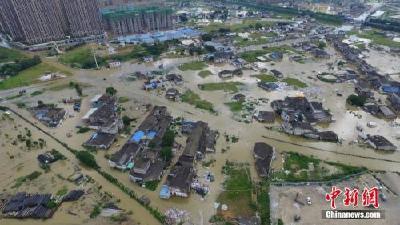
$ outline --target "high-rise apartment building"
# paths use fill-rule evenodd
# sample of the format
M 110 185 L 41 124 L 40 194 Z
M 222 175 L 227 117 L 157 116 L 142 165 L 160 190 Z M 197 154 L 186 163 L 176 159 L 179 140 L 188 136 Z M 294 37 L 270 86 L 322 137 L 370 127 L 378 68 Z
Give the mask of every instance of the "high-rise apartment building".
M 68 36 L 73 37 L 80 37 L 88 35 L 102 34 L 102 29 L 101 18 L 97 3 L 97 0 L 0 0 L 0 30 L 4 33 L 10 35 L 13 40 L 22 42 L 28 44 L 34 44 L 63 39 Z

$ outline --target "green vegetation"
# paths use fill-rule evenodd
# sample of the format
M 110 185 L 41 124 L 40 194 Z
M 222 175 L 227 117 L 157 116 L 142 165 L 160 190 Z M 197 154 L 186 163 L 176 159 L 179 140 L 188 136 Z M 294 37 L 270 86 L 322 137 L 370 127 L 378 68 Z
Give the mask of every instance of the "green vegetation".
M 206 68 L 207 66 L 204 62 L 200 61 L 195 61 L 191 62 L 185 63 L 179 66 L 179 70 L 183 71 L 194 70 L 202 70 Z
M 260 216 L 262 225 L 267 225 L 271 224 L 270 219 L 270 208 L 269 189 L 269 181 L 261 181 L 258 185 L 256 190 L 257 192 L 257 197 L 256 195 L 257 201 L 257 206 L 258 212 Z
M 56 195 L 59 196 L 63 196 L 67 194 L 68 192 L 68 188 L 65 186 L 63 186 L 63 188 L 57 191 Z
M 99 214 L 100 216 L 101 210 L 102 208 L 100 204 L 99 204 L 95 206 L 90 214 L 90 218 L 96 218 Z
M 93 51 L 90 47 L 86 46 L 83 46 L 66 52 L 59 58 L 60 62 L 69 65 L 74 68 L 90 69 L 95 68 L 97 67 L 96 62 L 94 58 Z M 102 57 L 96 56 L 97 63 L 100 67 L 101 66 L 105 65 L 106 60 Z
M 243 85 L 242 83 L 238 82 L 220 82 L 218 83 L 211 83 L 199 84 L 198 86 L 200 90 L 207 91 L 213 91 L 222 90 L 226 92 L 230 92 L 235 93 L 239 91 L 238 85 L 239 86 Z
M 212 23 L 207 26 L 203 27 L 202 30 L 208 33 L 213 33 L 218 32 L 222 33 L 227 32 L 241 32 L 246 31 L 252 29 L 260 29 L 261 27 L 265 27 L 267 28 L 272 26 L 276 23 L 268 21 L 263 21 L 252 19 L 246 19 L 248 20 L 244 20 L 240 23 L 227 24 L 225 23 Z
M 287 78 L 283 79 L 283 82 L 287 83 L 290 87 L 291 86 L 298 88 L 306 88 L 307 86 L 307 84 L 297 79 L 293 78 Z
M 181 97 L 182 101 L 189 104 L 193 105 L 197 108 L 206 110 L 212 112 L 214 112 L 213 105 L 212 103 L 205 100 L 202 100 L 199 95 L 194 92 L 190 90 L 187 90 Z
M 252 197 L 252 189 L 253 187 L 250 174 L 250 171 L 248 167 L 227 161 L 223 168 L 223 173 L 229 177 L 224 181 L 224 191 L 218 196 L 217 201 L 223 204 L 227 204 L 229 207 L 229 211 L 232 212 L 234 216 L 253 216 L 254 212 Z
M 280 6 L 272 4 L 258 4 L 248 0 L 247 1 L 231 0 L 223 0 L 228 3 L 233 3 L 248 7 L 275 13 L 280 15 L 293 16 L 309 16 L 313 18 L 322 23 L 339 26 L 339 25 L 343 24 L 345 18 L 343 16 L 337 15 L 333 15 L 316 12 L 315 12 L 308 10 L 303 10 L 295 8 L 285 7 Z
M 257 58 L 258 57 L 263 56 L 270 53 L 275 52 L 295 52 L 295 48 L 294 50 L 291 46 L 285 45 L 281 45 L 283 46 L 274 47 L 270 47 L 265 49 L 259 50 L 257 50 L 247 51 L 240 54 L 240 57 L 250 63 L 258 61 Z
M 227 105 L 229 107 L 232 112 L 237 112 L 242 111 L 243 107 L 243 101 L 236 101 L 232 102 L 225 103 L 225 105 Z
M 1 47 L 0 48 L 0 63 L 14 62 L 14 61 L 23 59 L 27 57 L 21 52 L 17 50 Z
M 346 100 L 347 103 L 353 106 L 357 106 L 360 107 L 364 106 L 364 103 L 365 105 L 367 99 L 366 98 L 365 96 L 360 96 L 353 94 L 349 96 L 348 97 Z
M 122 96 L 124 97 L 119 97 L 118 102 L 119 103 L 121 104 L 124 103 L 128 102 L 130 99 L 127 97 L 126 97 Z
M 56 160 L 63 160 L 67 159 L 63 154 L 58 151 L 54 149 L 53 148 L 50 152 L 54 157 Z
M 106 89 L 106 93 L 111 96 L 115 96 L 117 92 L 117 90 L 113 87 L 107 87 Z
M 79 127 L 78 131 L 76 132 L 79 134 L 81 134 L 89 132 L 91 129 L 87 127 Z
M 157 189 L 158 185 L 160 182 L 159 180 L 153 180 L 155 181 L 151 181 L 145 182 L 145 188 L 151 191 L 155 191 Z
M 385 36 L 384 33 L 374 29 L 375 30 L 371 30 L 353 33 L 355 34 L 359 37 L 361 38 L 370 39 L 374 44 L 381 45 L 389 47 L 400 48 L 400 43 L 398 42 L 393 41 L 391 38 Z
M 365 168 L 349 166 L 338 163 L 324 161 L 311 157 L 292 152 L 288 152 L 285 156 L 285 161 L 283 167 L 283 171 L 275 172 L 272 176 L 274 180 L 280 180 L 292 182 L 296 182 L 303 181 L 301 182 L 314 181 L 328 181 L 334 179 L 338 179 L 349 175 L 356 174 L 360 173 L 366 170 Z M 284 171 L 288 171 L 288 173 L 284 172 Z
M 44 93 L 45 91 L 43 88 L 42 90 L 38 90 L 31 93 L 31 95 L 32 97 L 40 95 Z
M 200 77 L 205 78 L 213 74 L 212 73 L 212 72 L 208 70 L 202 70 L 204 71 L 200 71 L 198 74 Z
M 28 181 L 31 181 L 36 179 L 43 173 L 36 171 L 32 172 L 32 173 L 25 176 L 20 177 L 15 180 L 15 184 L 11 187 L 13 188 L 17 188 L 19 187 L 24 183 Z
M 83 164 L 89 167 L 94 169 L 98 169 L 99 167 L 95 159 L 94 155 L 87 151 L 77 151 L 75 155 L 78 160 Z
M 45 63 L 41 63 L 28 69 L 22 71 L 16 75 L 9 78 L 1 82 L 0 83 L 0 90 L 10 89 L 13 88 L 25 86 L 28 86 L 39 81 L 38 78 L 48 72 L 52 73 L 56 72 L 60 72 L 66 75 L 71 75 L 71 73 L 56 66 Z
M 27 69 L 32 67 L 41 63 L 41 60 L 39 56 L 35 56 L 32 58 L 22 58 L 24 59 L 17 60 L 12 63 L 8 63 L 0 66 L 0 76 L 14 76 L 18 74 L 20 72 Z
M 260 80 L 262 81 L 260 82 L 277 82 L 278 80 L 275 76 L 266 74 L 261 74 L 257 75 L 253 75 L 253 77 L 255 77 L 259 79 Z

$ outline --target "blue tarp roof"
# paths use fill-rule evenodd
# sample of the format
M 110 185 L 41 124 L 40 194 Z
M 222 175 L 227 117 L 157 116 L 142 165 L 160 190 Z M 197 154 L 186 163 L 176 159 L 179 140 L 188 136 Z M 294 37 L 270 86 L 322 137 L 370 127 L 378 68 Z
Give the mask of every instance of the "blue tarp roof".
M 399 86 L 383 85 L 382 87 L 382 91 L 388 93 L 400 93 L 400 88 Z
M 142 131 L 138 131 L 135 133 L 134 134 L 131 139 L 131 141 L 136 142 L 134 143 L 139 143 L 142 138 L 144 137 L 145 133 Z
M 167 199 L 169 199 L 171 195 L 169 188 L 167 185 L 163 185 L 161 189 L 159 194 L 160 198 Z
M 153 131 L 149 131 L 146 136 L 147 136 L 148 139 L 152 139 L 156 136 L 157 132 Z

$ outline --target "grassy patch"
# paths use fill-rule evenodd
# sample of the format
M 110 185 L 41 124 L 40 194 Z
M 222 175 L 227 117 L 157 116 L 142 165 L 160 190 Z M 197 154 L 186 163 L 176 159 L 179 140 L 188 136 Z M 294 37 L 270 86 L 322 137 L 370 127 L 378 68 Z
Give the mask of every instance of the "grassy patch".
M 62 189 L 61 187 L 61 189 L 57 191 L 56 195 L 61 196 L 63 196 L 67 194 L 68 192 L 68 188 L 65 186 L 64 185 Z
M 294 50 L 291 46 L 285 45 L 281 45 L 283 46 L 271 47 L 265 49 L 259 50 L 257 50 L 247 51 L 240 54 L 240 57 L 247 61 L 247 62 L 251 62 L 250 63 L 258 61 L 257 58 L 258 57 L 274 52 L 288 52 L 290 51 L 295 52 L 295 48 Z
M 200 61 L 195 61 L 191 62 L 185 63 L 179 66 L 179 70 L 183 71 L 194 70 L 202 70 L 206 68 L 207 66 L 204 62 Z
M 43 88 L 42 90 L 38 90 L 31 93 L 31 95 L 32 97 L 40 95 L 44 93 L 45 91 Z
M 230 109 L 233 112 L 237 112 L 242 111 L 243 107 L 243 101 L 237 101 L 233 102 L 229 102 L 224 104 L 227 105 Z
M 379 45 L 388 46 L 386 47 L 400 48 L 400 43 L 398 42 L 393 41 L 392 39 L 387 37 L 382 33 L 377 30 L 370 30 L 368 31 L 364 31 L 357 33 L 358 32 L 354 32 L 351 34 L 356 34 L 358 37 L 363 38 L 369 39 L 373 42 L 372 43 Z
M 81 68 L 85 69 L 96 68 L 96 63 L 93 54 L 92 49 L 88 46 L 82 46 L 66 52 L 62 55 L 60 56 L 59 61 L 72 67 L 77 68 Z M 101 57 L 97 56 L 96 55 L 97 62 L 99 66 L 105 65 L 105 59 Z
M 288 84 L 290 86 L 292 86 L 298 88 L 306 88 L 307 86 L 307 84 L 297 79 L 293 78 L 286 78 L 282 81 Z
M 255 77 L 259 79 L 263 82 L 277 82 L 278 80 L 275 76 L 266 74 L 261 74 L 257 75 L 253 75 L 253 77 Z
M 15 180 L 15 184 L 11 187 L 13 188 L 17 188 L 19 187 L 24 183 L 28 181 L 31 181 L 36 179 L 43 173 L 36 171 L 32 172 L 32 173 L 25 176 L 20 177 Z
M 199 84 L 198 86 L 200 90 L 207 91 L 214 91 L 223 90 L 223 91 L 235 93 L 239 91 L 239 90 L 238 86 L 243 85 L 242 83 L 238 82 L 221 82 L 217 83 L 211 83 Z
M 213 74 L 212 73 L 212 72 L 208 70 L 202 70 L 204 71 L 200 71 L 198 74 L 200 77 L 205 78 Z
M 1 82 L 0 83 L 0 90 L 2 90 L 20 87 L 24 86 L 28 86 L 34 83 L 41 82 L 37 79 L 46 73 L 50 72 L 51 73 L 58 72 L 62 73 L 66 75 L 71 75 L 71 72 L 64 70 L 53 65 L 52 65 L 45 63 L 41 63 L 38 65 L 34 66 L 19 73 L 15 76 L 13 76 Z
M 241 32 L 255 28 L 257 26 L 266 27 L 270 27 L 274 25 L 276 23 L 268 21 L 263 21 L 252 19 L 246 19 L 248 20 L 244 20 L 240 23 L 226 24 L 228 23 L 212 23 L 202 28 L 202 30 L 208 33 L 215 32 L 217 32 L 221 30 L 228 30 L 234 32 Z
M 228 206 L 229 212 L 235 216 L 253 216 L 255 211 L 253 207 L 252 196 L 252 183 L 249 168 L 245 166 L 227 162 L 223 168 L 223 171 L 227 178 L 224 183 L 224 191 L 218 196 L 217 201 L 223 204 L 227 204 Z
M 211 112 L 214 112 L 213 105 L 212 103 L 205 100 L 202 100 L 199 95 L 190 90 L 187 90 L 181 97 L 182 101 L 195 106 L 196 108 L 203 109 L 207 110 Z
M 0 47 L 0 63 L 12 62 L 19 59 L 26 58 L 26 57 L 23 53 L 19 51 L 14 49 L 10 49 L 2 47 Z
M 123 97 L 119 97 L 118 102 L 119 103 L 125 103 L 129 101 L 130 99 L 127 97 L 121 96 Z
M 283 171 L 290 171 L 287 173 L 280 171 L 273 173 L 273 179 L 295 182 L 302 181 L 328 181 L 333 179 L 337 179 L 348 175 L 355 174 L 362 172 L 366 170 L 365 168 L 349 166 L 338 163 L 324 161 L 311 157 L 299 154 L 299 153 L 289 152 L 285 154 L 285 161 L 283 167 Z M 313 169 L 309 169 L 311 165 Z

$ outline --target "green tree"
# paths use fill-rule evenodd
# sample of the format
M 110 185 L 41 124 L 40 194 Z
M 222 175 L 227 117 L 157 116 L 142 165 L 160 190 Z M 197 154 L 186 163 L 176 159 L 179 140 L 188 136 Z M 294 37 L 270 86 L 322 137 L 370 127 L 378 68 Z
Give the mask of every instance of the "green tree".
M 115 88 L 111 87 L 107 87 L 106 89 L 106 93 L 109 95 L 113 96 L 116 95 L 117 91 Z
M 365 103 L 367 99 L 365 98 L 367 97 L 361 96 L 360 96 L 352 94 L 352 95 L 349 96 L 346 101 L 347 103 L 354 106 L 358 106 L 360 107 L 364 106 Z
M 85 165 L 89 167 L 94 169 L 98 169 L 99 167 L 95 159 L 95 158 L 90 152 L 86 151 L 78 151 L 77 153 L 76 151 L 76 156 L 79 161 Z

